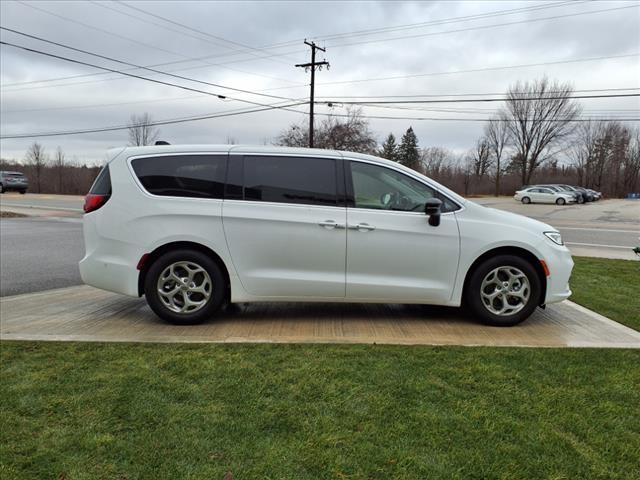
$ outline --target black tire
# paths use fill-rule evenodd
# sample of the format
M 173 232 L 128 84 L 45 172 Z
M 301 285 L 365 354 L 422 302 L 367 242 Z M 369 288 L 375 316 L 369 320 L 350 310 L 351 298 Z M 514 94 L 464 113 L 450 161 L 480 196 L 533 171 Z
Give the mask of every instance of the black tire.
M 0 184 L 0 194 L 1 194 L 5 192 L 4 188 L 2 184 Z
M 531 203 L 531 202 L 530 198 L 525 196 L 525 197 L 522 198 L 521 201 L 523 204 L 527 204 Z
M 504 327 L 517 325 L 529 317 L 540 303 L 541 291 L 541 284 L 539 276 L 534 267 L 529 261 L 514 255 L 499 255 L 486 260 L 476 267 L 471 273 L 465 290 L 464 299 L 466 305 L 484 324 Z M 528 301 L 518 312 L 510 315 L 498 315 L 492 312 L 484 305 L 481 295 L 481 285 L 486 276 L 496 268 L 509 266 L 517 268 L 528 278 L 530 290 Z
M 26 193 L 26 190 L 20 190 L 19 193 L 23 195 Z
M 558 205 L 564 205 L 566 204 L 566 200 L 563 198 L 558 198 L 555 203 Z
M 144 284 L 144 291 L 147 302 L 156 315 L 170 323 L 180 325 L 191 325 L 201 323 L 213 317 L 222 308 L 225 298 L 225 293 L 228 287 L 223 273 L 220 268 L 212 258 L 201 252 L 188 249 L 181 249 L 166 253 L 154 261 L 146 273 Z M 157 285 L 160 276 L 165 269 L 176 262 L 192 262 L 203 268 L 209 275 L 211 282 L 211 289 L 209 298 L 203 307 L 190 313 L 180 313 L 170 310 L 162 301 L 158 292 Z

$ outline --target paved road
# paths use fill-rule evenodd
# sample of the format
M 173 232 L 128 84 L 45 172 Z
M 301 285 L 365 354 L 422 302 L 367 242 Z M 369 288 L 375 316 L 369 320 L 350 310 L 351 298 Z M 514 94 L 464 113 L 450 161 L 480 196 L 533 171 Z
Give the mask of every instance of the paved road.
M 78 266 L 78 262 L 84 254 L 84 246 L 80 222 L 75 219 L 64 221 L 39 218 L 25 218 L 21 219 L 0 219 L 0 296 L 4 296 L 52 289 L 81 284 Z
M 81 213 L 84 201 L 84 197 L 80 196 L 40 194 L 28 194 L 22 195 L 14 193 L 5 193 L 0 196 L 0 206 L 11 206 L 36 208 L 55 209 L 74 211 Z

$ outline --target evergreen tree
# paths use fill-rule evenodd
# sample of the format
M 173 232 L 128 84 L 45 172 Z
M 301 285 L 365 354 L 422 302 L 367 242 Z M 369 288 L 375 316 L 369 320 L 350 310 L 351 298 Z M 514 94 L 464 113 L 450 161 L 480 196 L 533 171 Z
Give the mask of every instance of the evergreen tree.
M 390 132 L 388 136 L 382 145 L 379 155 L 383 158 L 390 159 L 388 160 L 398 161 L 398 147 L 394 134 Z
M 420 157 L 418 149 L 418 140 L 411 126 L 408 129 L 401 139 L 401 143 L 398 149 L 398 161 L 404 165 L 415 170 L 418 170 L 420 162 Z

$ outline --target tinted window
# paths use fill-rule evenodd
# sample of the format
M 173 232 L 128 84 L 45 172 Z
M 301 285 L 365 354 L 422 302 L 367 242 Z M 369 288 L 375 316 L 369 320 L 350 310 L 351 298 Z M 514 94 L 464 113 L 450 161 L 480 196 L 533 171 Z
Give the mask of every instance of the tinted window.
M 105 195 L 111 195 L 111 184 L 109 168 L 108 164 L 105 165 L 96 178 L 89 192 L 90 194 Z
M 358 162 L 351 162 L 351 172 L 353 184 L 355 204 L 355 208 L 362 208 L 386 210 L 423 212 L 426 200 L 435 197 L 443 201 L 442 212 L 454 211 L 458 208 L 456 204 L 440 194 L 434 189 L 408 176 L 389 168 Z
M 203 198 L 222 198 L 223 194 L 226 171 L 226 155 L 174 155 L 170 156 L 146 157 L 132 160 L 132 166 L 143 187 L 150 193 L 162 196 L 196 197 Z
M 245 200 L 287 203 L 322 205 L 337 205 L 336 176 L 336 161 L 331 159 L 300 157 L 254 156 L 246 156 L 244 160 L 244 196 Z

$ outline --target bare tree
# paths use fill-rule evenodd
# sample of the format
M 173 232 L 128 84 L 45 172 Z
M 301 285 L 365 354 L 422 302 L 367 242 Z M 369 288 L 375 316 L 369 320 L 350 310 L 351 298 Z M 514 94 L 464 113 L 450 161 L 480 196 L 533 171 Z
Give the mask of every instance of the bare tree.
M 426 175 L 437 178 L 441 175 L 444 169 L 447 168 L 452 161 L 452 153 L 447 149 L 439 147 L 428 147 L 423 149 L 422 148 L 420 162 Z
M 473 163 L 473 172 L 476 177 L 481 177 L 488 173 L 488 171 L 492 163 L 491 153 L 489 143 L 485 137 L 481 137 L 477 142 L 474 150 L 470 151 L 470 156 Z
M 362 118 L 361 109 L 348 109 L 346 116 L 329 116 L 316 127 L 314 134 L 314 143 L 317 148 L 352 151 L 366 153 L 372 153 L 376 151 L 377 143 L 369 127 L 367 120 Z M 293 125 L 280 134 L 276 141 L 276 145 L 299 147 L 306 147 L 308 143 L 308 127 L 301 125 Z
M 59 145 L 56 150 L 55 155 L 53 159 L 53 166 L 55 170 L 57 179 L 57 183 L 58 193 L 63 193 L 63 184 L 64 172 L 66 164 L 66 158 L 62 149 Z
M 568 84 L 561 84 L 557 82 L 551 82 L 546 78 L 529 82 L 517 83 L 508 90 L 505 108 L 500 112 L 508 121 L 507 123 L 519 163 L 515 166 L 520 172 L 522 184 L 529 184 L 534 171 L 549 158 L 549 152 L 551 148 L 562 142 L 574 132 L 574 121 L 579 115 L 581 111 L 580 105 L 571 98 L 574 89 Z
M 492 157 L 495 168 L 495 196 L 500 195 L 500 183 L 503 167 L 501 163 L 505 148 L 506 148 L 509 143 L 509 128 L 506 119 L 498 117 L 489 120 L 485 127 L 485 132 L 484 134 Z
M 640 181 L 640 128 L 636 127 L 631 133 L 625 161 L 625 188 L 627 192 L 637 192 Z
M 159 130 L 153 126 L 153 121 L 151 116 L 146 112 L 139 116 L 134 114 L 130 117 L 130 121 L 128 125 L 129 144 L 133 146 L 142 146 L 154 144 L 159 135 Z
M 35 179 L 35 184 L 37 193 L 41 193 L 41 185 L 42 173 L 47 161 L 46 153 L 43 146 L 39 142 L 34 142 L 28 149 L 26 155 L 26 162 L 32 169 Z

